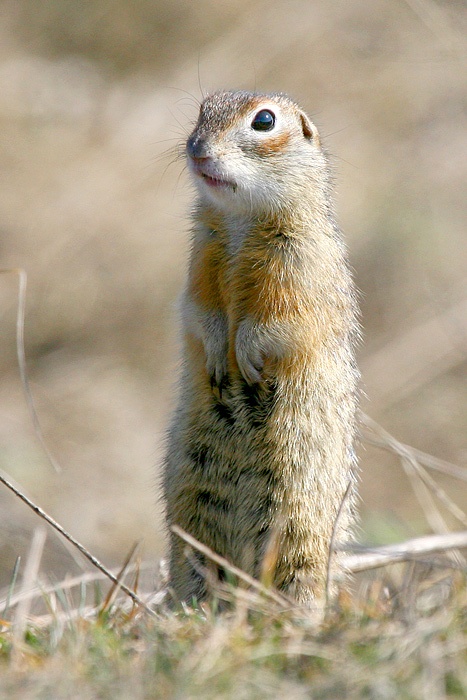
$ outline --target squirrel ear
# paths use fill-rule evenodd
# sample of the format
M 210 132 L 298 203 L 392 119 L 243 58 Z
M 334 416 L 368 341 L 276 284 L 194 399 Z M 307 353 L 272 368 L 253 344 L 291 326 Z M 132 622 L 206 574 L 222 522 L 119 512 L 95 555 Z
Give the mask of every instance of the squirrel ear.
M 318 147 L 320 146 L 320 140 L 318 132 L 316 127 L 304 112 L 300 111 L 299 115 L 301 122 L 303 135 L 309 140 L 313 140 Z

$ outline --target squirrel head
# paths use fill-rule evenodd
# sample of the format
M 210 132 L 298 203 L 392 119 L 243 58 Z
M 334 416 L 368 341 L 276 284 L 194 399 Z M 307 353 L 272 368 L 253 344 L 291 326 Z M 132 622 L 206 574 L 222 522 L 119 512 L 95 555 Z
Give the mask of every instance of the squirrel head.
M 319 184 L 325 186 L 327 182 L 326 159 L 321 149 L 318 131 L 307 115 L 285 94 L 260 94 L 243 91 L 231 92 L 221 91 L 208 96 L 201 105 L 198 120 L 186 144 L 188 166 L 201 199 L 226 213 L 250 215 L 273 214 L 309 197 L 310 188 Z

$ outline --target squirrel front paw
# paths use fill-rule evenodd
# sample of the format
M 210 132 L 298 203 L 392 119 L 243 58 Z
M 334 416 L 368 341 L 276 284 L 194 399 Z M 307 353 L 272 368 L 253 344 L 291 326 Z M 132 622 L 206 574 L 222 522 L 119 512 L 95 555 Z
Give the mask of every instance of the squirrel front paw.
M 262 371 L 264 366 L 264 351 L 262 334 L 259 327 L 248 320 L 246 320 L 240 323 L 237 331 L 235 344 L 236 358 L 239 369 L 246 382 L 251 385 L 259 383 L 263 381 Z
M 256 323 L 251 319 L 245 319 L 240 323 L 237 331 L 235 344 L 236 358 L 239 369 L 246 382 L 251 385 L 261 383 L 266 379 L 265 364 L 270 365 L 270 361 L 278 360 L 286 354 L 288 344 L 286 330 L 282 325 L 276 324 L 268 326 Z
M 239 369 L 246 382 L 250 385 L 262 382 L 263 380 L 262 372 L 264 363 L 261 352 L 258 348 L 245 346 L 243 343 L 236 343 L 236 356 Z
M 226 351 L 221 355 L 212 355 L 207 357 L 206 367 L 210 380 L 210 384 L 212 389 L 215 393 L 218 392 L 220 400 L 228 384 L 227 364 L 226 357 Z
M 206 357 L 206 369 L 210 379 L 211 388 L 216 392 L 218 391 L 220 399 L 228 383 L 227 363 L 228 341 L 228 334 L 227 319 L 223 313 L 217 312 L 205 316 L 203 325 L 204 329 L 203 338 Z

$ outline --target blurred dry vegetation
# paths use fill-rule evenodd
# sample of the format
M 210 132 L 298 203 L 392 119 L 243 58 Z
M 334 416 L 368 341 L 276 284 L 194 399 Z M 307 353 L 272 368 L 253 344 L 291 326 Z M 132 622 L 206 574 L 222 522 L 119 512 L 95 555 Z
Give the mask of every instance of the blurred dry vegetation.
M 165 549 L 156 476 L 163 452 L 164 432 L 172 406 L 177 364 L 176 299 L 182 287 L 186 263 L 190 193 L 182 162 L 173 162 L 167 150 L 185 137 L 202 93 L 224 86 L 289 92 L 317 121 L 335 168 L 337 216 L 346 235 L 362 301 L 364 341 L 360 354 L 366 396 L 363 409 L 404 442 L 458 464 L 465 464 L 467 323 L 465 205 L 465 5 L 462 1 L 406 0 L 290 0 L 283 2 L 188 0 L 3 0 L 0 5 L 0 214 L 2 267 L 24 267 L 28 274 L 26 347 L 29 375 L 45 438 L 64 470 L 54 474 L 33 431 L 16 365 L 15 328 L 17 281 L 12 275 L 0 278 L 1 347 L 0 354 L 0 467 L 109 565 L 121 560 L 133 541 L 143 536 L 148 559 Z M 405 476 L 392 456 L 368 447 L 361 449 L 363 537 L 381 541 L 420 533 L 427 526 Z M 0 584 L 9 579 L 16 555 L 26 552 L 34 519 L 8 491 L 0 490 Z M 74 567 L 61 545 L 50 536 L 43 567 L 59 574 Z M 436 477 L 461 506 L 467 504 L 461 481 Z

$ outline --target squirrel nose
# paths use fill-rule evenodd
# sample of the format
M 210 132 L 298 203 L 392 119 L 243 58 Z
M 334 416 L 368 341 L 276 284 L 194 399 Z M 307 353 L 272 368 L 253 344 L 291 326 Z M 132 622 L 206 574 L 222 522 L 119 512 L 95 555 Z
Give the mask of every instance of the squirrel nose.
M 209 145 L 206 138 L 195 135 L 190 137 L 187 142 L 186 149 L 188 154 L 192 159 L 197 160 L 203 160 L 207 159 L 211 157 Z

